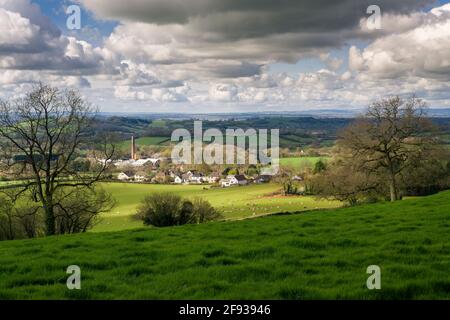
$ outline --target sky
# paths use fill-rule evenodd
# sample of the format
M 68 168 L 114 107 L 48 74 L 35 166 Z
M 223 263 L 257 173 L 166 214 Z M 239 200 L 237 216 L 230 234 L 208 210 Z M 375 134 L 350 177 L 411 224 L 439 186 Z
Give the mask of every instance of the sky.
M 144 112 L 197 113 L 296 111 L 320 109 L 360 109 L 378 99 L 391 95 L 422 97 L 432 108 L 450 108 L 450 1 L 420 0 L 313 0 L 126 0 L 0 0 L 0 99 L 18 99 L 40 82 L 63 88 L 74 88 L 103 112 Z M 73 4 L 80 9 L 80 25 L 75 25 L 73 11 L 66 13 Z M 370 5 L 377 5 L 381 14 L 368 10 Z

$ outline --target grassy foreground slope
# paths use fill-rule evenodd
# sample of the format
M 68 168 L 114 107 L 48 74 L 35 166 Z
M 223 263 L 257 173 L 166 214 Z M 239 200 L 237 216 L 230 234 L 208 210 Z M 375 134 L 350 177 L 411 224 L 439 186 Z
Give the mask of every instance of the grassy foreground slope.
M 117 232 L 93 233 L 33 240 L 1 242 L 0 247 L 0 298 L 55 298 L 106 299 L 113 298 L 140 299 L 203 298 L 264 299 L 359 298 L 370 299 L 393 298 L 399 299 L 450 298 L 450 191 L 429 197 L 409 199 L 392 204 L 384 203 L 351 208 L 317 211 L 294 215 L 275 216 L 246 220 L 158 229 L 141 229 Z M 66 267 L 73 264 L 80 265 L 82 272 L 82 290 L 66 290 Z M 366 287 L 366 267 L 373 264 L 381 266 L 382 290 L 369 291 Z

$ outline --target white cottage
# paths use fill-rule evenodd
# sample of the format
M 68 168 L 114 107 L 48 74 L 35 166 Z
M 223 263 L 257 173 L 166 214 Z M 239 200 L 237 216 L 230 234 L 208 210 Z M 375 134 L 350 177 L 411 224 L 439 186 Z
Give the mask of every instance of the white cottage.
M 127 181 L 131 179 L 132 177 L 132 176 L 124 172 L 120 172 L 117 177 L 117 179 L 123 181 Z

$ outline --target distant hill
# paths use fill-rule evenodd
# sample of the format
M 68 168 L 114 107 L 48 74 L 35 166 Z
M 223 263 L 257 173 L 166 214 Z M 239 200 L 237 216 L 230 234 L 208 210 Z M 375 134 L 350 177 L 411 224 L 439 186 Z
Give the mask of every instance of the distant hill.
M 119 117 L 129 117 L 137 119 L 145 119 L 149 120 L 156 119 L 162 119 L 185 120 L 189 119 L 212 120 L 243 119 L 267 117 L 303 117 L 348 118 L 353 118 L 358 115 L 364 113 L 364 109 L 318 109 L 314 110 L 288 111 L 247 112 L 240 113 L 238 112 L 230 113 L 169 113 L 111 113 L 105 112 L 99 114 L 108 118 L 112 116 Z M 450 108 L 429 108 L 428 111 L 429 116 L 436 117 L 450 117 Z
M 276 129 L 280 129 L 280 147 L 285 148 L 302 148 L 308 145 L 323 146 L 332 145 L 337 136 L 337 132 L 353 121 L 355 117 L 349 117 L 349 111 L 339 111 L 342 116 L 331 116 L 336 110 L 322 110 L 322 115 L 311 115 L 295 113 L 259 113 L 216 115 L 181 115 L 177 118 L 169 114 L 136 115 L 124 116 L 99 114 L 96 118 L 90 134 L 94 136 L 101 134 L 115 134 L 117 142 L 128 141 L 133 134 L 137 138 L 146 138 L 152 141 L 140 141 L 144 144 L 154 144 L 155 140 L 159 144 L 163 141 L 168 140 L 175 129 L 182 128 L 187 129 L 193 132 L 194 120 L 203 120 L 203 130 L 210 128 L 218 128 L 224 133 L 226 129 L 235 128 Z M 440 127 L 444 135 L 450 134 L 450 117 L 436 117 L 431 118 Z M 433 114 L 437 114 L 432 108 Z M 441 110 L 440 114 L 446 113 Z

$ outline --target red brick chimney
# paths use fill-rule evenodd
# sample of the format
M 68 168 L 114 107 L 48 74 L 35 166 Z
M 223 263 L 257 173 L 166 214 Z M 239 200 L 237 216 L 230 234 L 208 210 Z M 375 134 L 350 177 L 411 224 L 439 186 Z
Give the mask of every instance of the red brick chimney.
M 134 136 L 132 136 L 131 139 L 131 159 L 136 160 L 137 160 L 136 149 L 136 145 Z

